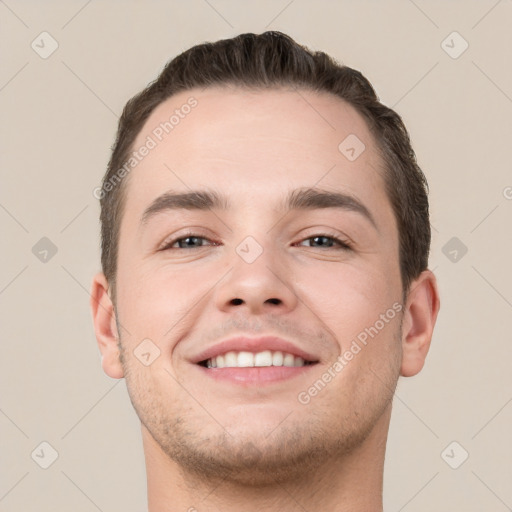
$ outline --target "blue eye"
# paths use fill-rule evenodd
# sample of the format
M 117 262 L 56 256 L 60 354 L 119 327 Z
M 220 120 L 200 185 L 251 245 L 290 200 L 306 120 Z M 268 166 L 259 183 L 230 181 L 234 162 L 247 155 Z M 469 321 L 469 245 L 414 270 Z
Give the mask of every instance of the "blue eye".
M 161 250 L 191 249 L 204 247 L 208 245 L 219 245 L 206 238 L 192 232 L 181 237 L 172 239 L 164 244 Z M 318 234 L 302 240 L 304 241 L 298 243 L 300 244 L 307 241 L 313 241 L 313 244 L 307 245 L 310 247 L 324 249 L 336 249 L 347 250 L 351 249 L 351 244 L 336 237 L 324 234 Z M 208 244 L 202 243 L 205 241 L 210 243 Z M 177 247 L 173 247 L 177 244 Z
M 179 243 L 185 242 L 185 246 L 184 247 L 180 246 L 180 248 L 190 247 L 193 246 L 195 247 L 197 242 L 202 240 L 206 240 L 203 237 L 189 236 L 177 240 L 175 243 L 181 244 Z
M 318 234 L 307 238 L 302 242 L 314 240 L 316 244 L 321 244 L 319 245 L 309 245 L 309 247 L 316 247 L 330 249 L 337 245 L 342 249 L 349 249 L 352 247 L 348 243 L 337 238 L 329 235 Z
M 200 241 L 208 240 L 207 238 L 191 233 L 179 238 L 174 239 L 170 241 L 164 245 L 161 250 L 173 249 L 177 249 L 198 248 L 204 246 L 202 243 L 197 245 Z M 172 247 L 177 244 L 178 244 L 178 247 Z

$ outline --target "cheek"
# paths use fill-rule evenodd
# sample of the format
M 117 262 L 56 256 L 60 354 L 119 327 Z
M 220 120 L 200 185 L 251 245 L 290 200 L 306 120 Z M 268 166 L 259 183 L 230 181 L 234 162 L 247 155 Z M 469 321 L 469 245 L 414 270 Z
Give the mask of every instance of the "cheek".
M 222 276 L 215 266 L 203 264 L 199 261 L 178 267 L 167 266 L 161 262 L 157 265 L 150 263 L 131 264 L 127 261 L 123 268 L 119 267 L 119 276 L 118 299 L 126 327 L 139 337 L 147 337 L 161 342 L 170 336 L 174 337 L 179 333 L 180 319 L 186 320 L 187 316 L 201 300 L 207 299 L 206 293 L 219 279 L 216 275 Z
M 389 310 L 386 327 L 391 324 L 396 312 L 393 307 L 399 297 L 397 283 L 387 276 L 385 271 L 374 265 L 368 266 L 344 264 L 328 265 L 324 262 L 316 265 L 315 269 L 310 271 L 304 269 L 296 274 L 294 284 L 297 295 L 320 320 L 333 331 L 342 346 L 365 329 L 374 325 L 379 319 L 381 314 L 385 314 Z

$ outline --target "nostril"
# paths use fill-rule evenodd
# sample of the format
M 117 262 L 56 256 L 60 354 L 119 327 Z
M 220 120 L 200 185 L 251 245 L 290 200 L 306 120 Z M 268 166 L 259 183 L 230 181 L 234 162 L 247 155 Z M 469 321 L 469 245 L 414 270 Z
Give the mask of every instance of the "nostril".
M 244 304 L 242 303 L 244 302 L 242 299 L 236 298 L 231 300 L 231 304 L 236 305 Z M 267 300 L 264 302 L 269 302 L 273 304 L 280 304 L 281 302 L 281 300 L 277 298 L 272 298 Z

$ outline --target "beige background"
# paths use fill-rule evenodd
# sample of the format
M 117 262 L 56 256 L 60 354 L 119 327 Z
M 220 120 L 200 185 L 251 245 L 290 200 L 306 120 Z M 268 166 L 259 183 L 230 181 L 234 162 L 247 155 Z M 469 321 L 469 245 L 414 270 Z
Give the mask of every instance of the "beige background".
M 405 118 L 421 165 L 430 181 L 433 234 L 431 265 L 439 280 L 443 305 L 426 368 L 419 376 L 399 381 L 385 465 L 385 512 L 512 511 L 512 382 L 510 366 L 512 355 L 512 163 L 512 0 L 451 1 L 334 1 L 290 0 L 247 2 L 230 0 L 152 1 L 0 1 L 2 66 L 0 71 L 1 141 L 0 219 L 3 244 L 0 286 L 2 318 L 0 422 L 1 446 L 0 511 L 145 511 L 146 485 L 139 422 L 129 401 L 124 381 L 114 381 L 102 373 L 88 305 L 91 277 L 99 268 L 99 204 L 92 194 L 104 172 L 120 112 L 126 101 L 156 76 L 167 60 L 194 44 L 250 31 L 281 30 L 312 48 L 324 50 L 368 76 L 385 104 L 392 106 Z M 51 42 L 38 36 L 45 30 L 58 42 L 58 49 L 45 60 L 31 48 L 32 41 L 48 50 Z M 53 242 L 58 252 L 45 254 L 32 249 L 45 236 Z M 45 441 L 59 454 L 48 470 L 39 466 L 52 455 Z M 454 59 L 465 43 L 450 33 L 457 30 L 470 47 Z M 465 449 L 470 456 L 457 470 L 449 467 L 461 462 Z M 446 245 L 455 236 L 460 247 Z M 467 246 L 467 254 L 461 256 L 460 244 Z M 453 440 L 456 444 L 440 455 Z

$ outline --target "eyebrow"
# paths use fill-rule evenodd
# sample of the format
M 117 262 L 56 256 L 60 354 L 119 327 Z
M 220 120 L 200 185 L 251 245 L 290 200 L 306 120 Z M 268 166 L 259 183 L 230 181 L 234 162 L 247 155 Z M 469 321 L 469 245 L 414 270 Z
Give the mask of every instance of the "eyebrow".
M 303 210 L 309 210 L 331 208 L 337 208 L 358 213 L 365 218 L 378 230 L 375 220 L 368 208 L 358 199 L 351 195 L 339 192 L 329 191 L 317 188 L 300 188 L 291 191 L 280 206 L 281 210 L 288 211 L 296 209 Z M 230 207 L 230 203 L 227 197 L 214 191 L 204 190 L 194 190 L 184 193 L 170 190 L 159 196 L 146 208 L 141 217 L 141 225 L 146 224 L 150 219 L 158 214 L 166 211 L 183 209 L 204 211 L 214 209 L 227 211 Z

